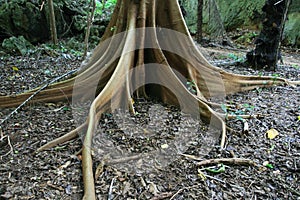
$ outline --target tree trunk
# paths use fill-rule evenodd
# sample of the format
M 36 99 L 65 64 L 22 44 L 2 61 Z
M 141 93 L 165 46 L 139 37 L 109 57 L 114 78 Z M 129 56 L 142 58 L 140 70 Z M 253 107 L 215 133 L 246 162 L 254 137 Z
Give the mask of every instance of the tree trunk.
M 197 42 L 200 43 L 202 42 L 202 32 L 203 16 L 203 0 L 198 0 L 198 9 L 197 13 L 198 11 L 197 27 Z
M 52 40 L 55 45 L 58 43 L 57 34 L 56 25 L 55 16 L 54 9 L 53 0 L 48 0 L 49 12 L 50 24 L 51 36 Z
M 263 21 L 263 27 L 261 32 L 255 42 L 255 49 L 247 53 L 247 64 L 257 69 L 262 69 L 264 68 L 268 70 L 275 70 L 278 62 L 278 58 L 281 58 L 280 51 L 280 44 L 282 39 L 282 35 L 284 24 L 286 19 L 287 11 L 291 0 L 267 0 L 266 3 L 262 9 L 263 12 L 265 12 L 265 17 Z
M 90 8 L 88 8 L 92 11 L 88 11 L 87 20 L 87 25 L 85 34 L 84 45 L 85 43 L 84 48 L 83 58 L 86 59 L 87 54 L 89 46 L 89 39 L 91 26 L 93 22 L 95 10 L 96 8 L 96 0 L 90 0 Z
M 132 100 L 133 96 L 141 96 L 154 95 L 166 103 L 179 106 L 183 113 L 187 113 L 198 119 L 202 119 L 211 125 L 221 136 L 221 147 L 224 147 L 226 128 L 224 118 L 230 116 L 214 111 L 212 105 L 220 107 L 222 105 L 210 102 L 209 98 L 224 96 L 228 94 L 253 89 L 259 87 L 273 86 L 275 84 L 294 84 L 282 78 L 252 76 L 245 76 L 229 73 L 211 65 L 203 56 L 195 45 L 186 27 L 177 0 L 118 0 L 114 13 L 100 43 L 95 49 L 90 59 L 76 76 L 65 81 L 54 84 L 48 89 L 39 93 L 33 101 L 59 101 L 72 98 L 75 106 L 78 102 L 92 102 L 89 108 L 89 113 L 85 122 L 75 130 L 39 149 L 42 150 L 75 137 L 78 131 L 86 131 L 83 138 L 82 158 L 83 176 L 85 194 L 84 199 L 91 200 L 95 198 L 93 167 L 91 151 L 93 137 L 96 133 L 96 128 L 102 113 L 125 107 L 134 112 L 134 104 Z M 38 89 L 14 96 L 0 96 L 0 107 L 5 107 L 18 105 Z M 194 92 L 190 92 L 186 85 L 188 80 L 194 83 Z

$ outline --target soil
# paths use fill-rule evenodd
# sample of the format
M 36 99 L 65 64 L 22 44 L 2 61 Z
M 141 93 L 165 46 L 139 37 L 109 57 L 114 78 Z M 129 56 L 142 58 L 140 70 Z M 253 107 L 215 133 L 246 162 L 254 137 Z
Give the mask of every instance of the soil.
M 286 86 L 275 86 L 270 88 L 261 88 L 228 96 L 224 99 L 224 103 L 232 106 L 224 108 L 229 113 L 237 116 L 237 119 L 227 120 L 228 129 L 225 149 L 220 149 L 220 137 L 208 144 L 208 150 L 203 150 L 204 146 L 207 128 L 202 123 L 197 129 L 199 133 L 182 154 L 169 160 L 163 166 L 154 170 L 127 171 L 126 166 L 130 165 L 131 159 L 124 157 L 128 165 L 100 164 L 105 163 L 96 140 L 92 148 L 94 152 L 94 166 L 97 173 L 96 182 L 96 194 L 98 199 L 245 199 L 300 199 L 300 87 Z M 67 101 L 59 103 L 28 103 L 5 121 L 1 124 L 0 135 L 0 199 L 81 199 L 83 195 L 83 186 L 80 151 L 82 142 L 80 137 L 46 151 L 36 152 L 37 148 L 49 141 L 67 133 L 78 125 L 75 118 L 71 103 Z M 113 144 L 117 145 L 127 152 L 135 153 L 144 152 L 150 152 L 156 148 L 167 148 L 166 142 L 177 137 L 184 123 L 191 124 L 197 124 L 191 119 L 183 115 L 178 108 L 161 104 L 157 100 L 141 99 L 135 99 L 135 105 L 138 115 L 132 115 L 124 113 L 107 113 L 103 115 L 99 125 L 103 133 L 109 136 Z M 62 74 L 80 67 L 81 61 L 71 55 L 56 57 L 43 56 L 19 57 L 0 58 L 0 95 L 16 94 L 41 85 Z M 241 74 L 263 75 L 278 76 L 293 80 L 300 80 L 300 54 L 295 50 L 284 51 L 283 56 L 285 64 L 279 66 L 276 72 L 260 71 L 240 66 L 237 60 L 245 55 L 245 51 L 220 48 L 215 47 L 203 50 L 208 59 L 216 65 L 230 71 Z M 131 119 L 141 127 L 147 126 L 143 130 L 147 137 L 140 134 L 136 136 L 129 134 L 120 128 L 117 119 Z M 235 158 L 250 159 L 255 164 L 247 163 L 240 165 L 236 162 L 198 166 L 198 161 L 218 158 Z M 12 112 L 15 108 L 7 108 L 0 111 L 1 121 Z M 269 130 L 276 130 L 280 134 L 272 139 L 268 137 Z M 157 105 L 161 113 L 148 114 Z M 244 114 L 253 115 L 244 121 L 238 117 Z M 164 116 L 166 124 L 154 119 Z M 249 126 L 249 131 L 243 131 L 245 124 Z M 148 161 L 146 165 L 156 165 Z M 4 145 L 7 140 L 9 145 Z

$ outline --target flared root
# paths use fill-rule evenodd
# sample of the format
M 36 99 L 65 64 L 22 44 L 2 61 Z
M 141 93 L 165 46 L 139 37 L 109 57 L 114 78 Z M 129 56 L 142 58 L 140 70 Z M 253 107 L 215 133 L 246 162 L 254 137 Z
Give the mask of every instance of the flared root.
M 194 101 L 199 109 L 198 115 L 206 122 L 214 121 L 214 126 L 222 133 L 221 140 L 221 147 L 225 146 L 226 128 L 223 116 L 212 109 L 210 105 L 221 105 L 208 101 L 212 97 L 224 97 L 228 94 L 249 90 L 258 87 L 267 87 L 279 84 L 299 84 L 299 82 L 290 82 L 282 78 L 250 76 L 232 74 L 213 66 L 204 58 L 195 45 L 186 27 L 177 1 L 173 0 L 143 0 L 139 1 L 127 0 L 119 0 L 114 11 L 112 18 L 100 43 L 85 66 L 78 72 L 77 76 L 51 86 L 37 95 L 32 102 L 45 101 L 61 101 L 72 98 L 82 102 L 92 97 L 92 101 L 87 119 L 81 126 L 69 133 L 41 147 L 38 151 L 50 148 L 60 143 L 65 142 L 77 136 L 79 131 L 85 131 L 82 153 L 83 178 L 85 194 L 84 199 L 95 200 L 94 180 L 91 151 L 92 141 L 100 118 L 103 113 L 114 109 L 127 107 L 132 113 L 136 112 L 131 98 L 145 96 L 151 94 L 161 99 L 164 103 L 173 104 L 179 106 L 183 112 L 194 113 L 195 105 L 188 102 Z M 9 96 L 0 97 L 0 107 L 15 106 L 25 101 L 36 89 L 13 97 Z M 192 80 L 195 85 L 195 92 L 191 93 L 186 86 L 186 80 Z M 145 88 L 145 83 L 149 83 L 149 87 Z M 155 87 L 150 84 L 161 84 Z

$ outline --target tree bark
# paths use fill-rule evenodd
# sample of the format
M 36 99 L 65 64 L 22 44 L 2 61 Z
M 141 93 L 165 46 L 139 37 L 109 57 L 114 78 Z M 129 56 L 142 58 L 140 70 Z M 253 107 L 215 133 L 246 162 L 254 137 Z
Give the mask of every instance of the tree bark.
M 198 11 L 197 27 L 197 42 L 200 43 L 202 42 L 202 32 L 203 16 L 203 0 L 198 0 L 198 9 L 197 13 Z
M 51 36 L 52 40 L 55 45 L 58 43 L 57 34 L 56 26 L 55 15 L 54 9 L 53 0 L 48 0 L 49 12 L 50 24 Z
M 264 18 L 262 23 L 263 27 L 258 37 L 255 42 L 255 49 L 247 53 L 246 58 L 247 56 L 247 64 L 254 68 L 259 69 L 264 69 L 271 70 L 275 71 L 277 66 L 278 60 L 281 56 L 280 51 L 280 44 L 282 39 L 282 35 L 284 24 L 286 20 L 287 11 L 291 0 L 267 0 L 262 10 L 265 14 L 265 18 Z
M 85 44 L 84 47 L 84 51 L 83 56 L 84 60 L 86 58 L 89 46 L 89 42 L 90 30 L 92 23 L 93 23 L 94 15 L 96 7 L 96 0 L 90 0 L 90 8 L 91 6 L 90 10 L 92 11 L 88 12 L 87 19 L 87 24 L 85 37 L 84 44 Z

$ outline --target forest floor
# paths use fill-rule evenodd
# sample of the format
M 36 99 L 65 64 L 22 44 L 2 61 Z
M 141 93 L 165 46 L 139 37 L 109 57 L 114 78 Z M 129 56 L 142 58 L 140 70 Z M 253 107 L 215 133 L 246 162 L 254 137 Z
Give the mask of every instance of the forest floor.
M 270 88 L 260 88 L 227 96 L 224 103 L 229 104 L 233 106 L 232 114 L 239 114 L 260 115 L 246 120 L 249 126 L 248 133 L 243 132 L 243 124 L 240 119 L 228 120 L 227 124 L 230 129 L 227 134 L 225 149 L 220 150 L 219 146 L 220 140 L 214 141 L 209 152 L 203 155 L 197 144 L 202 142 L 197 140 L 184 154 L 194 155 L 194 157 L 183 155 L 156 172 L 142 173 L 129 173 L 113 166 L 104 166 L 96 180 L 96 191 L 98 199 L 240 199 L 300 199 L 300 87 L 284 86 L 275 86 Z M 75 128 L 77 125 L 73 115 L 71 102 L 53 103 L 34 103 L 29 102 L 0 126 L 0 199 L 80 199 L 83 195 L 82 173 L 80 155 L 75 155 L 81 148 L 82 140 L 78 138 L 43 152 L 36 153 L 35 150 L 47 142 L 60 136 Z M 14 57 L 0 58 L 0 95 L 15 94 L 42 85 L 54 78 L 80 66 L 81 61 L 68 54 L 58 57 L 52 57 L 45 55 L 26 57 Z M 255 70 L 240 66 L 237 62 L 245 56 L 245 51 L 216 47 L 200 48 L 208 59 L 216 65 L 234 73 L 258 75 L 269 75 L 275 77 L 282 77 L 292 80 L 300 80 L 300 54 L 295 50 L 284 50 L 283 56 L 284 65 L 280 65 L 275 73 L 262 70 Z M 150 144 L 136 138 L 126 142 L 108 113 L 101 121 L 100 125 L 104 131 L 114 133 L 113 141 L 130 149 L 144 148 L 151 148 Z M 217 158 L 239 158 L 252 160 L 256 165 L 250 164 L 239 165 L 235 163 L 223 163 L 223 165 L 198 166 L 198 161 Z M 160 107 L 166 110 L 168 117 L 173 121 L 162 135 L 171 130 L 177 131 L 178 125 L 176 120 L 180 114 L 177 109 L 166 105 Z M 146 100 L 136 100 L 135 106 L 140 115 L 140 120 L 149 117 L 147 113 L 150 107 L 158 102 Z M 0 109 L 0 121 L 13 111 L 13 108 Z M 277 130 L 278 135 L 273 139 L 266 133 L 270 130 Z M 101 158 L 94 156 L 95 170 L 101 162 Z M 158 135 L 151 143 L 160 143 Z M 9 140 L 9 145 L 3 145 L 3 141 Z

